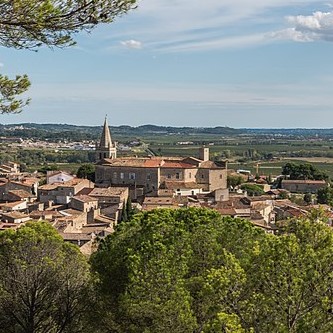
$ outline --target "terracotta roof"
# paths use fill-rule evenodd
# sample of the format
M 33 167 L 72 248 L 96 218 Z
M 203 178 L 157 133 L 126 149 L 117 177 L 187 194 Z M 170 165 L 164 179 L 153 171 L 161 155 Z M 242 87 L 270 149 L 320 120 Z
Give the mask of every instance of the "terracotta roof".
M 16 223 L 0 222 L 0 230 L 15 229 L 19 228 L 21 225 Z
M 163 168 L 170 168 L 181 169 L 196 168 L 196 166 L 195 165 L 182 162 L 172 161 L 166 161 L 160 166 Z
M 78 210 L 72 209 L 66 209 L 64 210 L 59 211 L 59 213 L 67 217 L 68 216 L 75 216 L 73 217 L 80 215 L 84 213 Z
M 236 215 L 236 213 L 235 209 L 231 208 L 216 208 L 217 211 L 222 215 L 232 216 Z
M 151 167 L 152 168 L 156 168 L 160 167 L 163 162 L 163 160 L 159 158 L 152 158 L 154 159 L 148 158 L 118 158 L 116 159 L 104 159 L 102 163 L 104 164 L 105 163 L 109 165 L 119 167 L 117 166 L 128 167 L 143 167 L 147 168 Z
M 74 178 L 70 180 L 65 182 L 58 182 L 51 184 L 46 184 L 39 187 L 39 189 L 44 190 L 51 190 L 56 189 L 59 187 L 72 187 L 77 185 L 84 181 L 88 181 L 86 179 L 78 178 Z
M 219 167 L 212 161 L 205 161 L 201 163 L 200 162 L 199 168 L 220 168 L 221 170 L 221 167 Z
M 81 240 L 88 241 L 92 239 L 92 235 L 91 234 L 81 233 L 59 233 L 63 238 L 65 240 L 69 240 L 67 241 L 74 240 Z
M 75 186 L 79 184 L 84 181 L 87 181 L 87 179 L 78 178 L 74 178 L 70 180 L 62 183 L 58 183 L 59 186 L 64 187 L 70 187 Z
M 174 201 L 173 198 L 167 197 L 146 197 L 143 203 L 143 207 L 145 205 L 172 205 Z
M 47 184 L 39 186 L 39 190 L 53 190 L 57 189 L 58 185 L 57 183 L 52 183 L 54 184 Z
M 97 188 L 91 189 L 93 190 L 89 192 L 89 196 L 94 197 L 116 196 L 122 195 L 124 192 L 128 190 L 128 188 L 126 187 L 109 187 L 107 188 Z
M 31 218 L 37 219 L 38 218 L 46 219 L 47 217 L 51 216 L 51 218 L 59 217 L 63 217 L 62 216 L 58 211 L 40 211 L 34 210 L 36 211 L 33 211 L 29 214 Z
M 75 200 L 83 202 L 97 202 L 97 199 L 95 198 L 93 198 L 87 195 L 77 195 L 73 197 L 72 196 L 72 201 L 73 199 Z
M 101 223 L 112 224 L 115 220 L 111 218 L 104 215 L 98 215 L 98 216 L 94 218 L 95 223 Z M 86 225 L 89 226 L 89 224 Z
M 30 190 L 31 184 L 28 184 L 24 182 L 20 181 L 10 181 L 10 183 L 22 186 L 29 187 Z
M 34 184 L 39 182 L 40 179 L 33 177 L 26 177 L 28 178 L 23 178 L 21 181 L 22 183 L 30 185 L 34 185 Z
M 12 194 L 18 197 L 23 198 L 27 198 L 34 197 L 34 195 L 33 195 L 27 191 L 23 190 L 11 190 L 7 192 L 10 194 Z
M 26 201 L 14 201 L 16 202 L 11 202 L 0 204 L 1 207 L 6 208 L 12 208 L 25 202 Z
M 6 217 L 17 218 L 25 218 L 30 216 L 28 215 L 20 212 L 14 211 L 12 212 L 10 212 L 2 213 L 4 219 Z

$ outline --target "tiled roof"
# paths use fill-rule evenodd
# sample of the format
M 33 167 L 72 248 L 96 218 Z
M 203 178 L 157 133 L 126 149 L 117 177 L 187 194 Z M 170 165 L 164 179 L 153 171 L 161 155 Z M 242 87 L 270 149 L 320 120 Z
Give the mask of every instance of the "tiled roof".
M 81 233 L 60 233 L 64 240 L 69 240 L 67 241 L 73 240 L 77 240 L 90 241 L 92 239 L 92 235 L 91 234 Z
M 119 158 L 115 159 L 104 159 L 104 162 L 108 165 L 119 167 L 141 167 L 150 168 L 148 167 L 155 168 L 160 167 L 163 162 L 163 160 L 159 158 L 152 158 L 154 159 L 148 158 Z
M 146 197 L 143 203 L 143 205 L 172 205 L 174 201 L 173 198 L 167 197 Z
M 324 180 L 282 180 L 282 183 L 285 184 L 326 184 L 326 181 Z
M 121 195 L 129 188 L 125 187 L 110 187 L 106 188 L 97 188 L 91 189 L 93 190 L 89 192 L 89 196 L 94 197 L 98 197 L 117 196 Z
M 170 168 L 181 169 L 196 168 L 196 166 L 194 165 L 182 162 L 172 161 L 166 161 L 160 166 L 163 168 Z
M 72 209 L 64 209 L 66 210 L 61 210 L 60 213 L 65 216 L 75 216 L 73 217 L 80 215 L 84 213 L 78 210 Z
M 2 204 L 0 204 L 1 207 L 6 208 L 12 208 L 25 202 L 23 201 L 17 201 L 13 202 L 10 202 Z
M 23 190 L 11 190 L 7 192 L 10 194 L 12 194 L 18 197 L 23 198 L 27 198 L 34 197 L 34 195 L 33 195 L 27 191 Z
M 74 178 L 70 180 L 62 183 L 60 181 L 59 183 L 47 184 L 40 186 L 39 189 L 44 190 L 53 190 L 58 188 L 59 187 L 72 187 L 77 185 L 84 181 L 86 181 L 86 179 L 78 178 Z
M 87 195 L 77 195 L 73 197 L 72 200 L 74 199 L 78 201 L 85 202 L 95 202 L 98 200 L 95 198 L 93 198 Z
M 4 219 L 6 217 L 17 218 L 23 218 L 30 217 L 26 214 L 20 212 L 14 211 L 12 212 L 10 212 L 2 213 Z

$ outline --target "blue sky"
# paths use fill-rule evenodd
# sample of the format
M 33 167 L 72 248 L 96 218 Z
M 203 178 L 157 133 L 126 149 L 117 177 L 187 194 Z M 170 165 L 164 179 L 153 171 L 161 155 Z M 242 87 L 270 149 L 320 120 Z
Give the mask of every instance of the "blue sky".
M 26 122 L 101 125 L 107 113 L 110 125 L 132 125 L 151 124 L 177 126 L 190 126 L 269 127 L 274 128 L 283 127 L 332 128 L 333 121 L 333 3 L 320 1 L 250 0 L 143 0 L 138 2 L 138 8 L 119 18 L 111 24 L 98 27 L 89 34 L 83 32 L 76 36 L 77 46 L 67 49 L 41 49 L 37 52 L 0 48 L 0 72 L 10 76 L 27 73 L 32 81 L 32 86 L 28 94 L 32 99 L 31 105 L 18 115 L 0 115 L 0 123 L 19 123 Z

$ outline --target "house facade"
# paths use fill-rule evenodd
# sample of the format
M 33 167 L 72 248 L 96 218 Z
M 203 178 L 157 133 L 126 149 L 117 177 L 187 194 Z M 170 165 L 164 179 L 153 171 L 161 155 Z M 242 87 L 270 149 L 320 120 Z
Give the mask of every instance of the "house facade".
M 105 187 L 124 186 L 130 188 L 130 194 L 132 199 L 136 199 L 140 196 L 158 196 L 161 190 L 167 190 L 176 195 L 195 195 L 201 193 L 214 191 L 218 189 L 227 189 L 227 169 L 224 163 L 218 164 L 209 160 L 209 147 L 201 147 L 198 154 L 199 158 L 191 157 L 138 157 L 117 158 L 116 153 L 111 149 L 116 149 L 116 145 L 111 141 L 111 136 L 107 122 L 105 121 L 100 143 L 96 149 L 96 160 L 95 183 L 97 187 Z

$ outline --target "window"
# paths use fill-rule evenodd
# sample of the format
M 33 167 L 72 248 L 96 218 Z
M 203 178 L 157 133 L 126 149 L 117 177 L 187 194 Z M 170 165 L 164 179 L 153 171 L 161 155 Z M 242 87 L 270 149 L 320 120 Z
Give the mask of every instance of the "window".
M 150 181 L 151 179 L 151 174 L 147 174 L 147 180 Z
M 180 179 L 180 174 L 178 173 L 176 173 L 176 179 Z
M 113 174 L 113 178 L 116 179 L 117 179 L 117 172 L 114 172 Z
M 202 173 L 201 178 L 204 178 L 204 174 L 203 175 Z
M 135 180 L 135 175 L 136 177 L 135 173 L 129 173 L 129 179 L 131 180 Z
M 124 173 L 122 171 L 120 174 L 120 178 L 123 179 L 124 179 Z
M 169 175 L 168 173 L 167 178 L 170 179 L 171 177 L 170 173 Z
M 189 178 L 193 177 L 192 176 L 191 171 L 189 174 Z
M 222 173 L 221 175 L 220 173 L 220 179 L 224 178 L 223 177 Z

